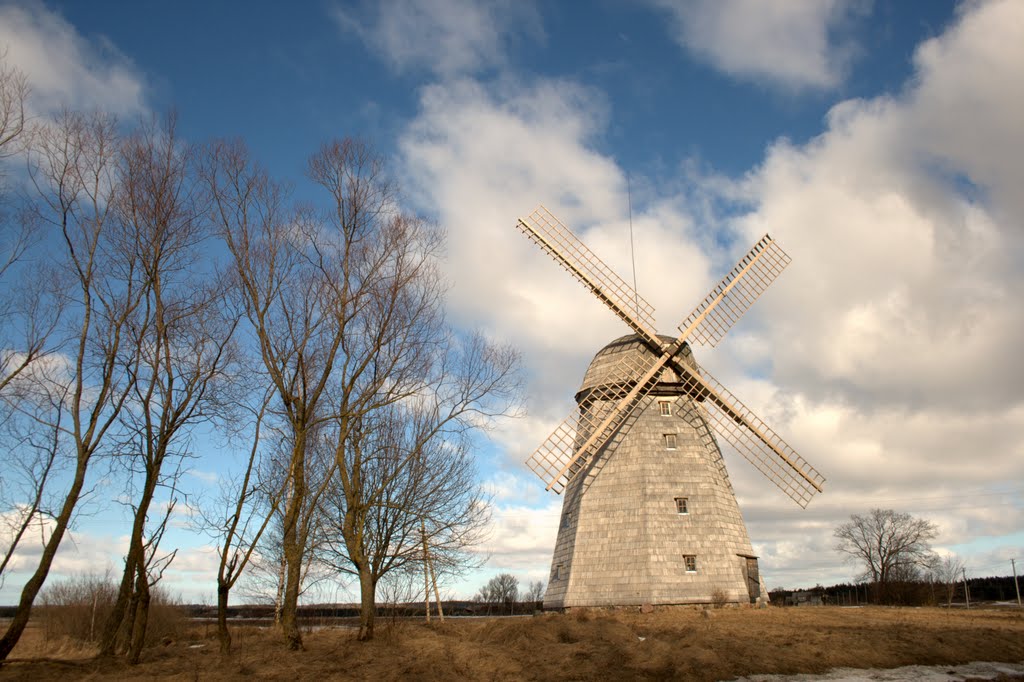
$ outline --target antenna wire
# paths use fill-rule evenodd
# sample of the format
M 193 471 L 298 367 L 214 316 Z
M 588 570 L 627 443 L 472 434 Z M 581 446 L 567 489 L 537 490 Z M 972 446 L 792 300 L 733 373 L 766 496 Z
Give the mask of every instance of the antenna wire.
M 629 176 L 627 173 L 627 191 L 630 235 L 630 241 L 634 291 L 635 303 L 637 317 L 640 317 L 640 308 L 638 298 L 637 276 L 636 273 L 635 254 L 633 228 L 631 198 L 631 185 Z

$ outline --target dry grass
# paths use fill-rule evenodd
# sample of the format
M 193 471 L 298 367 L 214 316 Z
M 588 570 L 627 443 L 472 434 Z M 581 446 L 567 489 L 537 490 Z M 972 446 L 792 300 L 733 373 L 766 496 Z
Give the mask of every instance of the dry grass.
M 96 661 L 80 656 L 76 660 L 54 661 L 60 652 L 41 652 L 38 632 L 31 632 L 13 653 L 17 659 L 47 655 L 49 660 L 11 662 L 0 669 L 0 679 L 249 679 L 307 679 L 426 680 L 443 679 L 532 680 L 565 679 L 653 679 L 717 680 L 758 673 L 819 673 L 835 667 L 889 668 L 912 664 L 953 664 L 979 660 L 1024 662 L 1024 613 L 1016 610 L 947 611 L 938 609 L 844 608 L 828 607 L 800 609 L 723 609 L 708 617 L 696 610 L 660 610 L 650 614 L 585 612 L 519 618 L 451 619 L 441 624 L 402 623 L 381 629 L 376 642 L 356 643 L 350 630 L 326 630 L 306 634 L 306 651 L 286 654 L 275 631 L 241 627 L 234 631 L 236 652 L 230 659 L 221 659 L 211 630 L 194 629 L 189 638 L 145 650 L 142 663 L 133 669 L 119 662 Z M 72 651 L 62 657 L 76 659 Z

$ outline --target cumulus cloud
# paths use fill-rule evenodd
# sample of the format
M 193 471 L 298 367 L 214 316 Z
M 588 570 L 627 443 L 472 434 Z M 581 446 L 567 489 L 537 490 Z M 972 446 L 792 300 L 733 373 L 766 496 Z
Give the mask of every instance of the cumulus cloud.
M 561 506 L 561 499 L 551 499 L 545 506 L 539 508 L 522 505 L 511 505 L 499 506 L 494 510 L 489 539 L 479 550 L 488 557 L 488 566 L 493 569 L 515 573 L 530 572 L 545 572 L 556 538 Z
M 761 234 L 770 232 L 794 258 L 793 263 L 718 350 L 697 352 L 700 360 L 827 476 L 826 492 L 806 511 L 798 509 L 732 452 L 727 452 L 730 471 L 766 573 L 789 583 L 852 576 L 832 549 L 831 530 L 850 515 L 878 505 L 919 513 L 940 523 L 944 548 L 978 536 L 999 537 L 1024 517 L 1019 490 L 994 507 L 986 502 L 1005 480 L 1024 480 L 1024 365 L 1017 350 L 1024 344 L 1024 314 L 1014 295 L 1024 288 L 1024 204 L 1021 200 L 1024 94 L 1015 84 L 1024 55 L 1022 8 L 1014 1 L 966 4 L 954 25 L 916 50 L 916 73 L 899 94 L 836 103 L 820 135 L 804 145 L 775 141 L 760 165 L 741 178 L 702 177 L 683 164 L 694 190 L 655 187 L 634 206 L 640 292 L 657 306 L 661 330 L 670 329 Z M 609 312 L 514 230 L 514 219 L 542 201 L 628 281 L 631 270 L 624 174 L 614 160 L 595 151 L 611 111 L 601 94 L 568 82 L 542 80 L 488 87 L 464 80 L 423 90 L 420 112 L 401 140 L 404 168 L 421 206 L 449 228 L 453 314 L 521 347 L 530 375 L 529 419 L 498 435 L 511 458 L 524 457 L 571 407 L 570 399 L 593 352 L 625 329 Z M 730 213 L 717 222 L 702 195 L 728 204 Z M 838 72 L 819 69 L 803 80 L 824 85 Z M 946 502 L 929 506 L 913 501 L 925 492 Z M 846 12 L 845 5 L 829 5 L 828 17 Z M 494 554 L 518 548 L 512 539 Z M 832 26 L 822 13 L 815 26 Z M 959 494 L 980 502 L 965 506 Z
M 742 79 L 791 89 L 812 88 L 816 89 L 833 88 L 841 82 L 850 63 L 857 53 L 855 45 L 842 37 L 842 29 L 857 15 L 857 11 L 864 3 L 853 0 L 825 0 L 818 2 L 761 2 L 757 0 L 650 0 L 652 4 L 669 14 L 674 39 L 691 54 L 723 72 Z
M 542 32 L 538 15 L 532 3 L 503 0 L 488 0 L 484 2 L 469 0 L 389 0 L 385 2 L 365 2 L 357 9 L 334 6 L 331 11 L 332 17 L 343 31 L 353 33 L 399 72 L 425 70 L 444 76 L 478 72 L 505 64 L 505 48 L 512 40 L 525 36 L 540 37 Z
M 497 438 L 520 460 L 572 409 L 572 399 L 590 356 L 605 343 L 629 330 L 616 317 L 515 229 L 516 216 L 524 216 L 542 203 L 575 231 L 615 270 L 627 277 L 632 272 L 625 176 L 612 160 L 592 150 L 591 142 L 607 121 L 607 102 L 597 93 L 569 82 L 504 83 L 488 87 L 466 80 L 427 87 L 422 94 L 420 115 L 401 138 L 404 171 L 415 202 L 449 229 L 450 302 L 454 313 L 463 323 L 480 325 L 490 334 L 520 347 L 530 374 L 530 416 L 523 422 L 504 424 Z M 710 263 L 696 239 L 687 239 L 693 223 L 672 201 L 656 201 L 634 217 L 634 228 L 651 246 L 636 253 L 641 293 L 657 307 L 663 306 L 662 323 L 668 330 L 688 312 L 678 306 L 681 298 L 691 305 L 703 294 Z
M 144 79 L 131 61 L 106 40 L 87 40 L 60 15 L 47 9 L 40 1 L 0 6 L 0 53 L 6 50 L 6 62 L 27 75 L 31 89 L 29 105 L 33 114 L 44 115 L 66 107 L 82 110 L 99 109 L 122 115 L 131 115 L 146 111 Z
M 831 110 L 824 133 L 804 146 L 778 141 L 760 165 L 730 191 L 746 195 L 755 207 L 730 226 L 749 240 L 766 231 L 777 237 L 794 258 L 793 264 L 752 312 L 752 329 L 709 363 L 724 363 L 731 384 L 828 477 L 826 492 L 811 505 L 811 516 L 824 522 L 817 534 L 793 533 L 793 517 L 757 492 L 758 481 L 732 466 L 753 536 L 778 539 L 764 547 L 767 569 L 802 570 L 809 558 L 829 553 L 828 531 L 850 514 L 875 506 L 890 506 L 936 520 L 945 546 L 967 543 L 973 538 L 1010 535 L 1024 518 L 1020 490 L 996 497 L 993 492 L 1024 478 L 1024 366 L 1018 351 L 1024 341 L 1024 314 L 1014 297 L 1024 286 L 1021 231 L 1024 209 L 1018 190 L 1024 165 L 1016 152 L 1024 143 L 1018 122 L 1024 114 L 1024 92 L 1009 86 L 1024 58 L 1024 14 L 1016 2 L 967 4 L 958 22 L 944 34 L 921 45 L 914 58 L 918 73 L 899 96 L 841 102 Z M 748 373 L 768 361 L 770 381 L 750 380 Z M 920 501 L 924 493 L 940 502 Z

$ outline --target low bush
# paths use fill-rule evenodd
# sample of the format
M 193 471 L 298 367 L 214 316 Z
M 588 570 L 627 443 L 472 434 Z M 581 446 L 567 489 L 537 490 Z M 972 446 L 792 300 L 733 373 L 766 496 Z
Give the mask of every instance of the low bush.
M 46 588 L 41 595 L 36 613 L 46 641 L 65 639 L 97 644 L 107 619 L 112 611 L 117 594 L 118 586 L 109 574 L 102 577 L 92 574 L 77 576 L 56 582 Z M 156 586 L 152 588 L 147 629 L 147 645 L 151 645 L 166 638 L 177 639 L 186 627 L 187 619 L 178 600 L 174 599 L 162 588 Z

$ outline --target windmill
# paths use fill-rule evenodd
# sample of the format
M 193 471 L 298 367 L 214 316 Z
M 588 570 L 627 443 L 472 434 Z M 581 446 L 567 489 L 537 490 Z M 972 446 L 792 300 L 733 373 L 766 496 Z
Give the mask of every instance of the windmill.
M 715 346 L 791 260 L 766 234 L 678 327 L 678 337 L 660 336 L 655 331 L 652 308 L 543 206 L 517 222 L 517 227 L 626 323 L 633 333 L 613 341 L 596 354 L 575 397 L 578 406 L 526 461 L 552 492 L 565 494 L 548 589 L 544 601 L 545 608 L 592 606 L 705 603 L 722 600 L 744 603 L 766 596 L 750 541 L 713 431 L 734 446 L 755 467 L 803 508 L 821 490 L 825 479 L 774 432 L 694 360 L 689 343 Z

